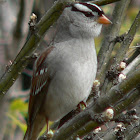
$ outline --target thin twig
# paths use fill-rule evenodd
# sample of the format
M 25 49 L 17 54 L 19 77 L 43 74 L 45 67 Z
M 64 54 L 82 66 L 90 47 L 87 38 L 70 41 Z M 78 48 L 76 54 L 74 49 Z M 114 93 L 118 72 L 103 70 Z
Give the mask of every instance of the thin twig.
M 139 66 L 137 65 L 140 65 L 140 54 L 126 67 L 121 73 L 125 74 L 123 75 L 128 75 L 135 70 L 137 70 L 135 69 Z
M 138 46 L 136 47 L 134 52 L 130 58 L 127 59 L 129 60 L 124 61 L 128 64 L 131 63 L 140 53 L 140 46 Z

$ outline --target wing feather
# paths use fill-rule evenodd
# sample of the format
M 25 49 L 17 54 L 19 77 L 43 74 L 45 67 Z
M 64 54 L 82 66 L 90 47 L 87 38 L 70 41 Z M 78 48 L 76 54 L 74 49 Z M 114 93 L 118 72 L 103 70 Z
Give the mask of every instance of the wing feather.
M 49 73 L 46 60 L 48 55 L 52 50 L 55 47 L 51 47 L 49 48 L 45 51 L 45 52 L 41 54 L 39 58 L 36 60 L 33 74 L 32 82 L 31 86 L 31 90 L 29 102 L 29 107 L 28 111 L 29 115 L 29 124 L 31 124 L 35 118 L 38 112 L 40 111 L 41 107 L 42 104 L 44 100 L 47 93 L 48 87 L 49 87 L 50 79 Z

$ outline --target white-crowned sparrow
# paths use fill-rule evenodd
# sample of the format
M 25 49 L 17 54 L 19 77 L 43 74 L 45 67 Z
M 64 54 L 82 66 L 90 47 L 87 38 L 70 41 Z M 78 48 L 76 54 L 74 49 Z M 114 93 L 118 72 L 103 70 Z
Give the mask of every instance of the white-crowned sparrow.
M 27 131 L 25 135 L 24 140 L 36 140 L 42 128 L 43 128 L 46 122 L 48 127 L 48 121 L 55 121 L 59 120 L 75 108 L 81 101 L 86 100 L 90 93 L 93 83 L 95 79 L 97 67 L 97 60 L 95 47 L 93 38 L 98 36 L 101 32 L 102 24 L 107 24 L 111 23 L 108 18 L 105 17 L 104 13 L 97 5 L 89 3 L 77 3 L 70 6 L 66 7 L 57 22 L 58 28 L 56 35 L 49 48 L 41 54 L 34 64 L 34 69 L 32 81 L 31 92 L 29 102 L 29 115 L 28 126 Z

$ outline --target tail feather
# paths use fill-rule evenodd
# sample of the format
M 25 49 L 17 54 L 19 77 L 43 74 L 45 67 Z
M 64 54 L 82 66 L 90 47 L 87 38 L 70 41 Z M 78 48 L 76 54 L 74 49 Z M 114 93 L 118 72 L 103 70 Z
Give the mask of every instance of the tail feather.
M 39 135 L 39 134 L 46 123 L 44 116 L 40 115 L 37 115 L 33 122 L 32 123 L 31 125 L 29 122 L 29 126 L 28 124 L 27 129 L 24 137 L 23 140 L 37 140 L 37 139 Z

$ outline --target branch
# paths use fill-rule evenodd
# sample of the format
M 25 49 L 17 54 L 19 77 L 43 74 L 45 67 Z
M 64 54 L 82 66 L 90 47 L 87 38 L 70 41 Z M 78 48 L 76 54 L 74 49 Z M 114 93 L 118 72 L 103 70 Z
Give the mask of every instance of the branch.
M 129 60 L 124 61 L 128 64 L 131 63 L 140 53 L 140 46 L 139 45 L 134 47 L 136 47 L 136 48 L 134 52 L 130 58 L 127 59 Z
M 124 116 L 126 115 L 121 113 L 127 109 L 129 109 L 129 110 L 134 107 L 137 103 L 137 102 L 140 98 L 140 93 L 139 95 L 140 89 L 139 85 L 137 88 L 130 92 L 128 96 L 127 96 L 117 103 L 117 104 L 114 108 L 115 116 L 113 120 L 116 121 L 118 119 L 119 121 L 120 116 Z M 104 140 L 108 140 L 108 139 L 112 140 L 116 140 L 116 137 L 114 129 L 110 128 L 109 132 L 108 132 L 101 138 Z M 133 117 L 132 120 L 130 119 L 130 123 L 132 121 L 132 122 L 134 121 Z M 126 117 L 124 117 L 124 122 L 125 120 L 128 121 L 129 119 L 126 120 Z M 127 136 L 126 134 L 123 135 Z
M 115 120 L 122 123 L 120 123 L 116 126 L 114 128 L 114 126 L 103 136 L 102 137 L 103 140 L 131 140 L 133 139 L 138 135 L 140 128 L 136 128 L 140 126 L 137 125 L 140 123 L 139 121 L 139 117 L 137 117 L 136 112 L 136 111 L 135 109 L 128 111 L 125 114 L 123 113 L 120 114 L 118 120 Z M 135 130 L 137 131 L 132 131 Z M 120 122 L 119 120 L 120 118 Z M 131 135 L 130 133 L 131 131 Z
M 107 94 L 108 95 L 105 95 L 99 98 L 98 102 L 97 102 L 95 107 L 93 108 L 95 108 L 95 112 L 99 113 L 109 106 L 111 106 L 122 98 L 129 92 L 135 88 L 140 82 L 140 69 L 135 70 L 129 77 L 126 77 L 128 78 L 117 85 L 111 88 Z
M 140 131 L 140 122 L 137 123 L 137 124 L 133 126 L 129 126 L 126 131 L 125 134 L 125 139 L 128 140 L 134 140 L 136 138 Z
M 128 75 L 135 70 L 137 70 L 135 69 L 139 66 L 137 65 L 140 65 L 140 54 L 126 67 L 121 73 L 125 74 L 123 75 Z
M 127 109 L 129 110 L 135 106 L 137 101 L 140 99 L 140 93 L 139 95 L 140 91 L 140 87 L 138 86 L 137 88 L 130 92 L 130 94 L 120 101 L 114 108 L 115 114 L 117 118 L 117 116 L 120 112 L 121 113 Z

